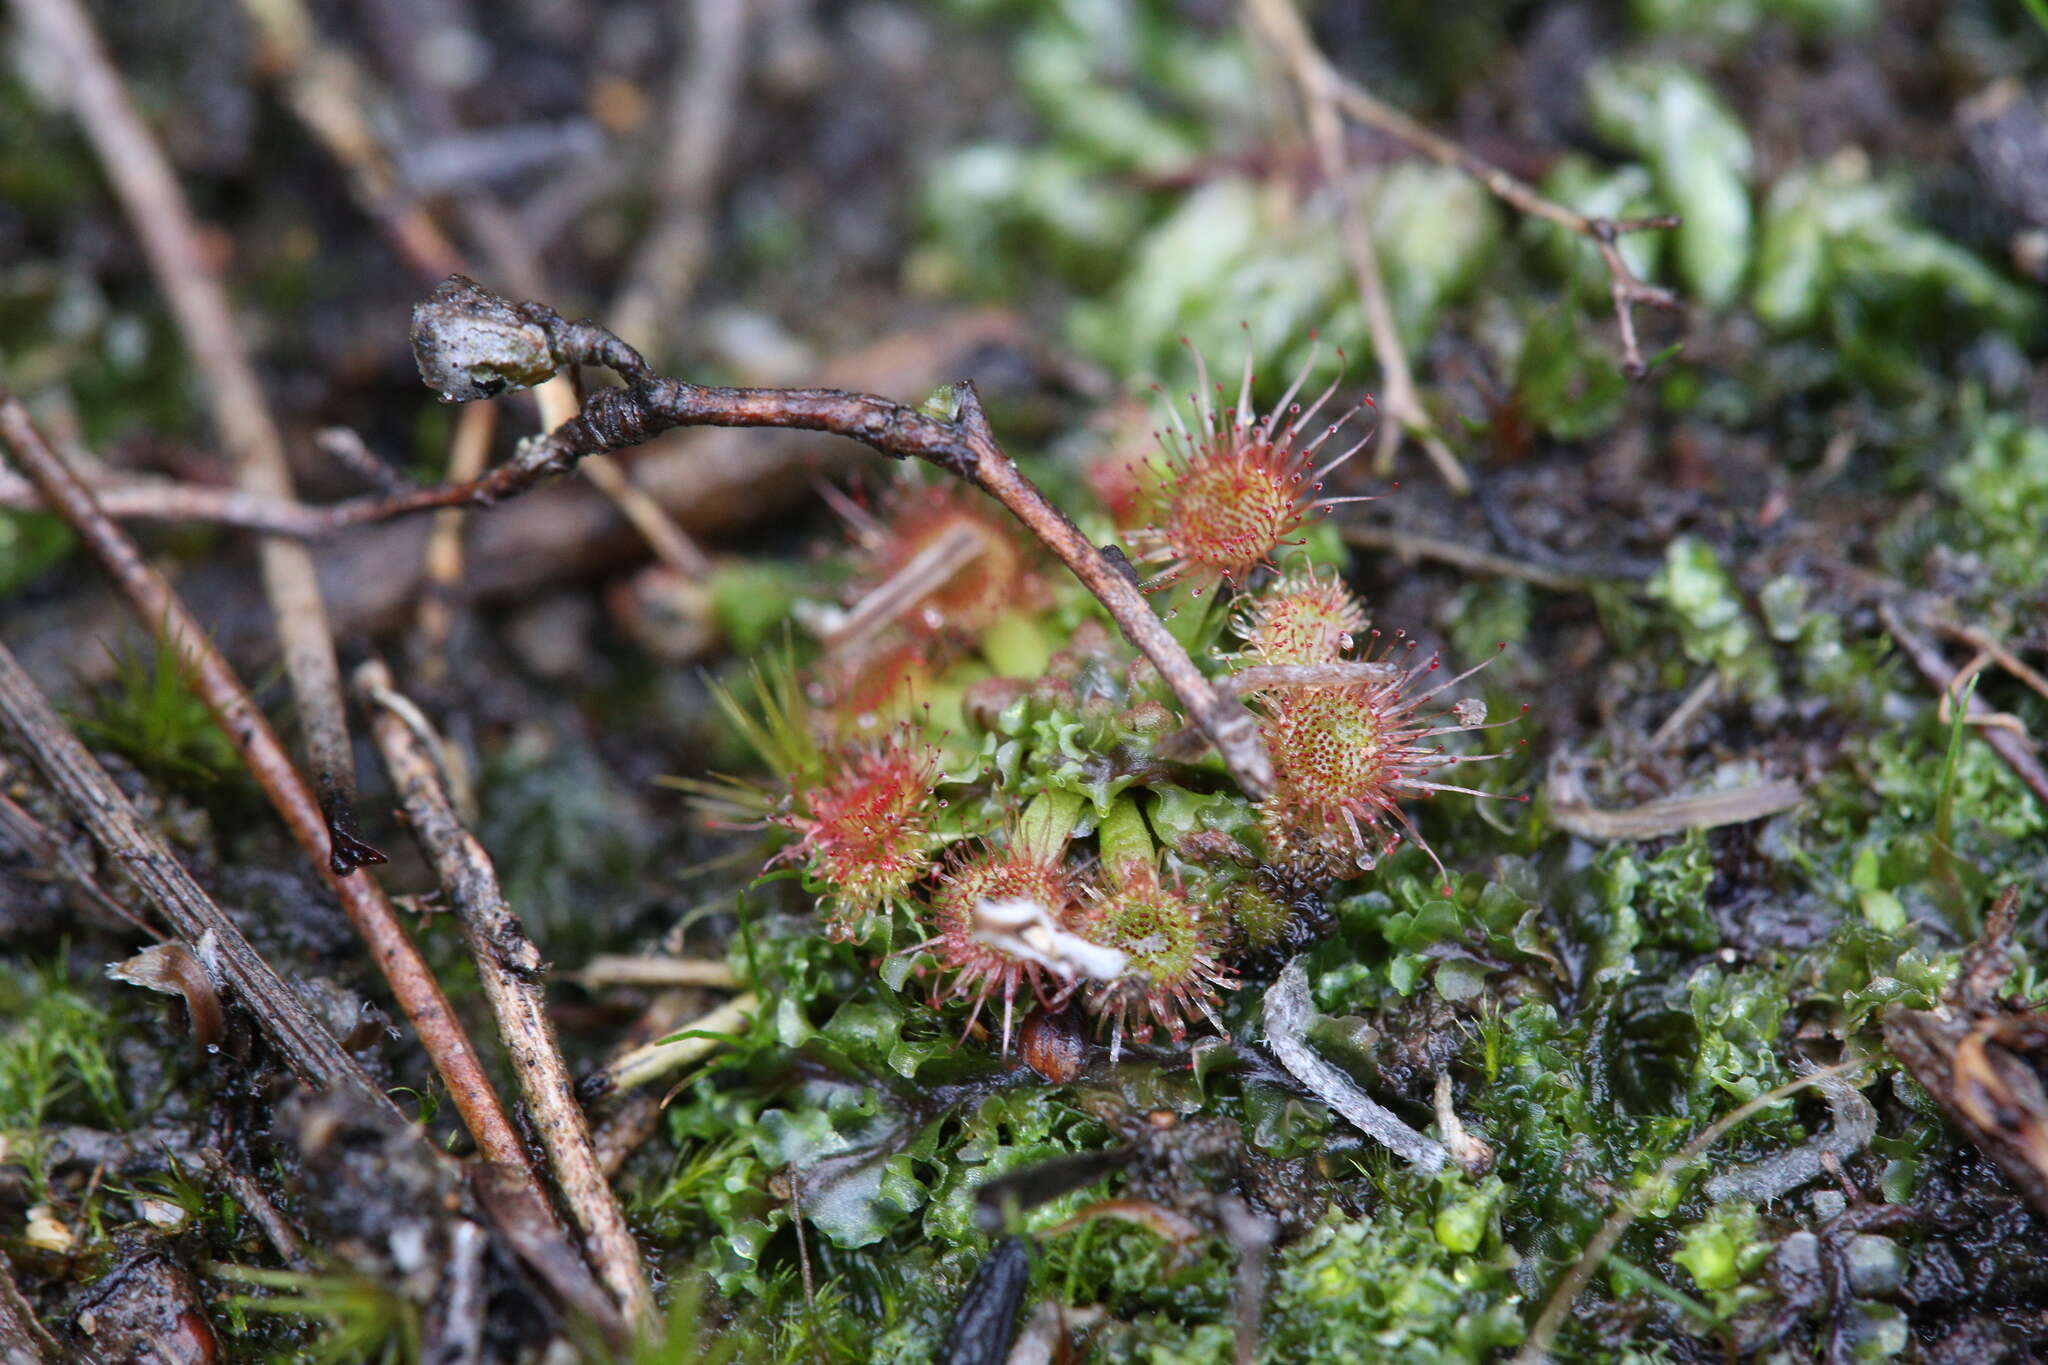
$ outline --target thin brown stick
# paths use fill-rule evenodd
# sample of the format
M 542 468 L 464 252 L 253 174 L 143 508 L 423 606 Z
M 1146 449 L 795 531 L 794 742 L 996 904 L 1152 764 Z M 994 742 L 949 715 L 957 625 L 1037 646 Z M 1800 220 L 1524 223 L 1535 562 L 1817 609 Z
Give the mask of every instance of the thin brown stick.
M 1461 496 L 1471 491 L 1470 479 L 1442 439 L 1421 400 L 1391 308 L 1377 252 L 1352 190 L 1336 96 L 1336 75 L 1321 56 L 1291 0 L 1246 0 L 1249 16 L 1283 58 L 1298 89 L 1323 177 L 1337 198 L 1340 232 L 1360 295 L 1375 354 L 1386 378 L 1379 405 L 1394 424 L 1380 445 L 1375 463 L 1381 475 L 1390 472 L 1404 432 L 1414 434 L 1449 487 Z
M 198 223 L 162 151 L 147 128 L 78 0 L 16 0 L 17 12 L 61 63 L 69 82 L 74 113 L 89 138 L 138 237 L 202 381 L 215 425 L 235 464 L 238 489 L 254 496 L 290 500 L 294 490 L 282 435 L 268 406 L 213 260 L 201 245 Z M 339 875 L 385 858 L 361 838 L 353 817 L 354 771 L 333 640 L 311 553 L 295 541 L 266 536 L 259 548 L 261 569 L 330 836 L 321 855 Z
M 364 113 L 366 76 L 352 59 L 320 45 L 311 17 L 297 0 L 243 0 L 242 8 L 268 48 L 266 67 L 273 72 L 289 108 L 346 171 L 353 196 L 410 268 L 430 280 L 463 269 L 461 254 L 424 207 L 400 195 L 397 172 L 381 139 Z
M 315 1268 L 314 1261 L 308 1254 L 305 1242 L 253 1176 L 236 1165 L 218 1148 L 208 1148 L 201 1154 L 206 1166 L 251 1216 L 286 1266 L 294 1270 L 309 1271 Z
M 464 561 L 463 529 L 467 518 L 460 510 L 448 509 L 436 513 L 423 558 L 423 583 L 417 611 L 416 662 L 420 677 L 428 686 L 437 687 L 448 677 L 447 647 L 457 616 L 456 594 L 462 578 Z M 486 468 L 491 441 L 496 429 L 497 404 L 485 402 L 466 406 L 458 416 L 455 435 L 451 443 L 447 476 L 450 483 L 476 479 Z
M 236 489 L 162 480 L 125 479 L 117 482 L 88 481 L 107 515 L 119 521 L 203 522 L 304 538 L 317 537 L 334 529 L 322 508 L 292 500 L 250 494 Z M 0 471 L 0 507 L 25 511 L 48 510 L 31 483 L 10 471 Z
M 0 443 L 108 572 L 140 621 L 164 646 L 175 650 L 192 684 L 302 848 L 315 861 L 360 936 L 364 939 L 444 1082 L 480 1151 L 490 1160 L 533 1178 L 522 1144 L 493 1089 L 476 1052 L 426 963 L 398 920 L 381 888 L 370 877 L 339 874 L 326 857 L 330 839 L 324 814 L 269 723 L 225 660 L 159 572 L 143 559 L 134 543 L 99 510 L 87 489 L 45 441 L 18 400 L 0 388 Z
M 1289 5 L 1271 0 L 1250 0 L 1258 9 L 1286 10 L 1282 18 L 1298 31 L 1318 74 L 1318 84 L 1348 117 L 1393 138 L 1442 165 L 1463 172 L 1496 197 L 1521 213 L 1543 219 L 1585 238 L 1595 247 L 1610 278 L 1610 293 L 1620 330 L 1623 373 L 1631 380 L 1641 380 L 1648 372 L 1635 328 L 1634 309 L 1643 305 L 1676 312 L 1683 306 L 1675 292 L 1643 282 L 1626 263 L 1618 248 L 1619 237 L 1638 232 L 1676 228 L 1682 220 L 1673 214 L 1622 220 L 1590 216 L 1546 198 L 1534 187 L 1471 152 L 1453 140 L 1436 133 L 1333 68 L 1313 46 L 1301 21 Z
M 1649 737 L 1647 747 L 1652 752 L 1660 752 L 1684 738 L 1694 723 L 1713 701 L 1718 693 L 1720 680 L 1718 671 L 1709 669 L 1705 675 L 1686 695 L 1680 703 Z
M 1924 624 L 1935 632 L 1971 645 L 2009 674 L 2043 697 L 2048 699 L 2048 678 L 2025 663 L 1996 637 L 1976 626 L 1955 623 L 1931 616 L 1924 619 Z
M 232 921 L 200 887 L 71 730 L 4 644 L 0 644 L 0 720 L 113 864 L 120 867 L 157 908 L 178 937 L 247 1008 L 288 1067 L 306 1084 L 322 1090 L 349 1089 L 380 1107 L 391 1107 L 387 1097 L 256 951 Z
M 432 864 L 461 927 L 517 1079 L 569 1213 L 585 1237 L 593 1265 L 631 1319 L 651 1321 L 653 1301 L 634 1238 L 600 1166 L 547 1010 L 542 982 L 545 966 L 515 911 L 506 903 L 488 854 L 454 814 L 427 743 L 385 702 L 393 693 L 392 675 L 374 659 L 357 669 L 352 680 L 359 698 L 376 709 L 371 728 L 416 839 Z
M 1953 696 L 1959 674 L 1943 656 L 1939 648 L 1909 625 L 1903 612 L 1888 600 L 1879 605 L 1880 618 L 1885 628 L 1927 682 L 1944 695 Z M 2015 773 L 2043 805 L 2048 808 L 2048 769 L 2026 736 L 1998 726 L 1972 724 L 1972 729 Z M 1977 722 L 1993 714 L 1989 706 L 1972 693 L 1967 710 L 1967 717 Z
M 1570 1270 L 1560 1280 L 1538 1316 L 1524 1344 L 1514 1358 L 1514 1365 L 1539 1365 L 1550 1360 L 1550 1347 L 1572 1305 L 1631 1224 L 1661 1195 L 1672 1180 L 1727 1133 L 1757 1113 L 1821 1081 L 1850 1074 L 1868 1064 L 1865 1059 L 1855 1059 L 1813 1072 L 1754 1098 L 1713 1123 L 1661 1164 L 1652 1177 L 1620 1199 Z
M 937 417 L 881 397 L 840 391 L 702 386 L 658 376 L 634 350 L 608 331 L 589 323 L 568 323 L 544 304 L 511 302 L 457 276 L 414 310 L 413 341 L 424 379 L 447 399 L 468 400 L 539 381 L 572 364 L 605 365 L 626 380 L 628 386 L 594 392 L 579 416 L 547 435 L 524 441 L 517 456 L 466 487 L 425 490 L 379 502 L 376 516 L 467 502 L 487 505 L 570 469 L 587 456 L 641 443 L 670 428 L 697 426 L 762 427 L 823 431 L 846 436 L 894 457 L 924 459 L 994 496 L 1089 588 L 1131 644 L 1149 659 L 1247 795 L 1260 800 L 1272 789 L 1272 770 L 1255 719 L 1235 699 L 1215 689 L 1152 610 L 1127 565 L 1111 560 L 1036 488 L 998 445 L 971 383 L 954 384 L 950 418 Z
M 645 353 L 660 356 L 678 326 L 708 255 L 711 235 L 709 219 L 733 131 L 746 65 L 745 59 L 751 7 L 749 0 L 692 0 L 687 6 L 688 57 L 679 63 L 669 99 L 668 126 L 657 184 L 657 218 L 637 249 L 607 315 L 614 330 Z

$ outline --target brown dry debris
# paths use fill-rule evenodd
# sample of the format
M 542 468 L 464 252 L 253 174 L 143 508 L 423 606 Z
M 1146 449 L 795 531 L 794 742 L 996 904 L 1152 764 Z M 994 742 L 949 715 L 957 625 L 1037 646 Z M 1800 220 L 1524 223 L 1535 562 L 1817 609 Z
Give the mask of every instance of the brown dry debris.
M 1967 953 L 1957 979 L 1934 1009 L 1921 1011 L 1894 1006 L 1885 1013 L 1882 1026 L 1886 1044 L 1949 1117 L 2008 1176 L 2036 1210 L 2048 1216 L 2048 1091 L 2042 1080 L 2048 1069 L 2048 1008 L 1996 997 L 2013 970 L 2008 954 L 2014 927 L 2019 888 L 2009 885 L 1992 908 L 1982 937 Z

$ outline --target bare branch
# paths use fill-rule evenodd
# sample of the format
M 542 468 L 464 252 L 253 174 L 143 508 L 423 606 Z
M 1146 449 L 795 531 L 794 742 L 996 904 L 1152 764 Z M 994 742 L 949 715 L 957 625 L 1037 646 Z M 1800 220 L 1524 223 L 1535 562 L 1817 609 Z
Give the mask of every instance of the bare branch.
M 1376 454 L 1376 469 L 1383 475 L 1391 470 L 1404 432 L 1414 433 L 1449 488 L 1461 495 L 1471 492 L 1471 481 L 1442 438 L 1421 400 L 1392 311 L 1376 249 L 1349 186 L 1342 124 L 1337 112 L 1335 74 L 1319 54 L 1291 0 L 1246 0 L 1251 18 L 1282 56 L 1301 95 L 1312 140 L 1324 178 L 1337 197 L 1341 236 L 1357 283 L 1374 350 L 1386 378 L 1379 405 L 1394 424 Z
M 1548 199 L 1534 187 L 1430 129 L 1336 70 L 1315 48 L 1298 14 L 1286 0 L 1247 0 L 1265 25 L 1284 24 L 1297 36 L 1288 38 L 1290 60 L 1312 71 L 1313 85 L 1353 120 L 1393 138 L 1442 165 L 1463 172 L 1496 197 L 1519 212 L 1553 223 L 1592 242 L 1609 276 L 1611 296 L 1620 330 L 1622 371 L 1629 380 L 1641 380 L 1648 372 L 1635 328 L 1634 309 L 1642 305 L 1675 312 L 1683 307 L 1675 292 L 1642 281 L 1628 265 L 1616 245 L 1620 237 L 1633 233 L 1676 228 L 1682 220 L 1673 214 L 1625 220 L 1591 216 Z
M 543 437 L 528 438 L 513 459 L 472 483 L 380 500 L 360 513 L 337 508 L 338 515 L 377 519 L 427 507 L 498 502 L 593 455 L 633 445 L 678 426 L 764 427 L 824 431 L 848 437 L 897 458 L 921 458 L 973 484 L 997 499 L 1090 589 L 1132 645 L 1150 660 L 1248 796 L 1259 800 L 1271 790 L 1272 768 L 1252 714 L 1210 684 L 1151 608 L 1133 577 L 1099 550 L 1030 482 L 997 443 L 970 383 L 952 386 L 953 411 L 944 419 L 881 397 L 840 391 L 712 387 L 657 376 L 633 348 L 594 323 L 569 323 L 542 303 L 513 303 L 462 277 L 452 277 L 414 311 L 413 341 L 423 380 L 452 402 L 492 397 L 508 388 L 542 382 L 564 366 L 603 365 L 626 379 L 627 387 L 593 393 L 580 415 Z

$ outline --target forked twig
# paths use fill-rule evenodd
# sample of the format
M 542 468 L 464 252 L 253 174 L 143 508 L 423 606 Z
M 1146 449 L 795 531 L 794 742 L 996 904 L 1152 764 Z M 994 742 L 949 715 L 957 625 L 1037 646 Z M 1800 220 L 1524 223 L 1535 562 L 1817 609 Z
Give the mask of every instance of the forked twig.
M 1892 602 L 1881 602 L 1879 609 L 1881 623 L 1929 685 L 1941 691 L 1944 697 L 1953 697 L 1961 679 L 1934 644 L 1916 631 Z M 2020 779 L 2043 805 L 2048 808 L 2048 767 L 2025 735 L 2006 728 L 1978 724 L 1971 727 Z M 1992 714 L 1991 708 L 1975 695 L 1970 696 L 1967 716 L 1976 721 Z
M 593 392 L 580 415 L 544 436 L 527 439 L 514 458 L 470 484 L 414 492 L 376 502 L 376 518 L 461 503 L 488 505 L 574 467 L 584 458 L 637 444 L 676 427 L 713 426 L 815 430 L 846 436 L 896 458 L 920 458 L 975 485 L 1001 502 L 1094 594 L 1131 644 L 1149 659 L 1247 795 L 1260 800 L 1272 789 L 1272 769 L 1254 717 L 1232 697 L 1214 688 L 1149 606 L 1134 577 L 1100 550 L 1030 482 L 997 443 L 971 382 L 951 386 L 951 411 L 941 417 L 876 396 L 832 390 L 713 387 L 662 377 L 616 335 L 591 323 L 569 323 L 545 304 L 511 302 L 462 277 L 452 277 L 414 312 L 413 342 L 423 379 L 449 401 L 469 401 L 543 381 L 569 365 L 602 365 L 626 380 L 626 387 Z
M 1621 237 L 1634 233 L 1675 228 L 1682 222 L 1676 214 L 1624 219 L 1591 216 L 1547 198 L 1533 186 L 1420 123 L 1333 68 L 1314 46 L 1298 14 L 1283 0 L 1248 0 L 1269 28 L 1275 21 L 1291 26 L 1307 53 L 1301 59 L 1313 67 L 1315 84 L 1351 119 L 1386 135 L 1442 165 L 1463 172 L 1491 194 L 1519 212 L 1548 221 L 1586 239 L 1595 247 L 1609 276 L 1610 293 L 1620 330 L 1622 371 L 1629 380 L 1641 380 L 1648 372 L 1636 330 L 1633 310 L 1640 305 L 1678 312 L 1683 305 L 1674 291 L 1642 281 L 1628 265 L 1617 246 Z
M 1317 51 L 1305 25 L 1290 0 L 1246 0 L 1251 17 L 1282 56 L 1301 95 L 1310 133 L 1324 179 L 1336 195 L 1341 236 L 1359 291 L 1374 350 L 1386 380 L 1378 404 L 1394 424 L 1376 454 L 1376 468 L 1382 475 L 1390 471 L 1404 432 L 1414 434 L 1449 487 L 1461 496 L 1471 491 L 1471 481 L 1438 432 L 1419 395 L 1391 307 L 1376 247 L 1350 190 L 1343 131 L 1336 101 L 1335 74 Z

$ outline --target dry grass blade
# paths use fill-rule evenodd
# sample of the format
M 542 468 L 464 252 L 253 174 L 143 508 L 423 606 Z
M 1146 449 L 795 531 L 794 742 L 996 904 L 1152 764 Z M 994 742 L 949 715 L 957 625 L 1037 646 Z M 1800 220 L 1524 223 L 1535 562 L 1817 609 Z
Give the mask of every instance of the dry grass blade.
M 742 984 L 739 976 L 723 962 L 689 959 L 601 954 L 592 958 L 573 978 L 587 987 L 611 985 L 689 986 L 717 989 L 736 989 Z
M 1324 178 L 1338 199 L 1340 232 L 1359 292 L 1375 354 L 1385 379 L 1378 406 L 1393 423 L 1376 455 L 1376 468 L 1382 475 L 1391 469 L 1404 433 L 1414 434 L 1447 485 L 1460 496 L 1471 492 L 1471 480 L 1441 437 L 1420 398 L 1390 304 L 1378 254 L 1350 188 L 1343 129 L 1336 101 L 1336 78 L 1314 46 L 1304 22 L 1288 0 L 1246 0 L 1251 19 L 1284 59 L 1302 100 L 1311 137 Z
M 721 1035 L 736 1034 L 748 1026 L 761 1007 L 761 1000 L 754 992 L 746 992 L 682 1027 L 676 1035 L 627 1051 L 587 1078 L 581 1089 L 586 1099 L 594 1101 L 628 1090 L 700 1061 L 722 1045 Z
M 1771 780 L 1725 791 L 1660 799 L 1623 810 L 1604 810 L 1580 803 L 1556 803 L 1551 807 L 1550 820 L 1559 828 L 1580 837 L 1599 841 L 1648 840 L 1696 829 L 1711 829 L 1760 819 L 1795 807 L 1803 798 L 1803 788 L 1790 780 Z

